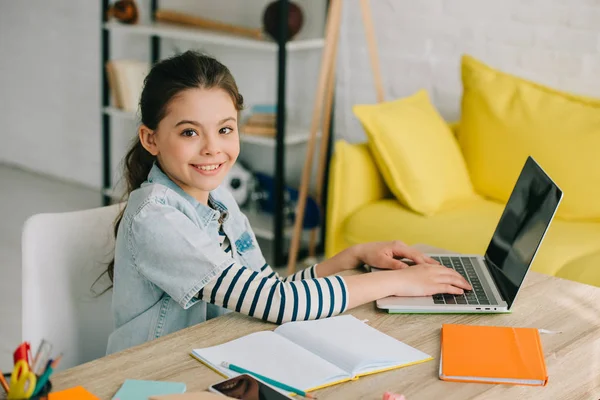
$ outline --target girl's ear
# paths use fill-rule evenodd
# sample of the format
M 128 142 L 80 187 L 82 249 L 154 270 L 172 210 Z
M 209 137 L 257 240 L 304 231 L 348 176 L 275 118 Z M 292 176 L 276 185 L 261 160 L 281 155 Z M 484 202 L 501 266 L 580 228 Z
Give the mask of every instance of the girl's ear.
M 141 145 L 151 154 L 154 156 L 157 156 L 159 152 L 158 147 L 156 144 L 156 140 L 155 131 L 151 130 L 146 126 L 142 124 L 138 130 L 138 134 Z

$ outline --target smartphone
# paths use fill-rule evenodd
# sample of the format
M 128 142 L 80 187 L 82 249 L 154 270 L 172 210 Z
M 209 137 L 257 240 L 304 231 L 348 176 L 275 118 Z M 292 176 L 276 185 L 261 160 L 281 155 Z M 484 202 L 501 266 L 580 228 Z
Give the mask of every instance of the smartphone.
M 280 392 L 267 384 L 248 374 L 243 374 L 220 382 L 210 386 L 208 391 L 228 396 L 232 398 L 246 400 L 287 400 L 292 398 Z

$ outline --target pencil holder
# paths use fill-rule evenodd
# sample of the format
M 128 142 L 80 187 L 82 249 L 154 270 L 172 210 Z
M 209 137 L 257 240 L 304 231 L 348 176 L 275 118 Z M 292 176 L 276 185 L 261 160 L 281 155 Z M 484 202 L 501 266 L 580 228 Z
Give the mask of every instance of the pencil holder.
M 46 400 L 48 399 L 48 395 L 51 391 L 52 387 L 51 381 L 49 379 L 48 381 L 36 396 L 33 396 L 28 399 L 14 399 L 17 400 Z M 5 379 L 9 385 L 10 387 L 10 381 L 11 375 L 10 373 L 7 373 L 3 374 Z M 0 399 L 5 399 L 7 398 L 6 394 L 2 390 L 0 395 Z

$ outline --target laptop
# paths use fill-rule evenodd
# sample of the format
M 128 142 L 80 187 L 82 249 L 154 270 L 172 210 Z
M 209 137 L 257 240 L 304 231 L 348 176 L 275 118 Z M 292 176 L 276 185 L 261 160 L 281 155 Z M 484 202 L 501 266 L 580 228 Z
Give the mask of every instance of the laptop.
M 427 254 L 445 266 L 459 272 L 472 286 L 473 290 L 467 291 L 462 295 L 440 294 L 424 297 L 388 297 L 377 301 L 377 307 L 393 313 L 497 313 L 510 312 L 520 288 L 555 214 L 563 195 L 559 188 L 532 157 L 528 157 L 503 212 L 486 251 L 484 255 L 444 254 Z

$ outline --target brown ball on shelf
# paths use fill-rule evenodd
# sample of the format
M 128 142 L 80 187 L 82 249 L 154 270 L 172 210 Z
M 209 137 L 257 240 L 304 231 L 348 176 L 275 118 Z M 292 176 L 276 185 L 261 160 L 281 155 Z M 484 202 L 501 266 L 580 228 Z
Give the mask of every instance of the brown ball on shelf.
M 117 0 L 107 11 L 107 16 L 109 20 L 112 16 L 119 21 L 128 24 L 136 24 L 138 21 L 139 15 L 137 6 L 134 0 Z
M 279 34 L 279 28 L 280 2 L 276 0 L 267 6 L 263 14 L 263 25 L 264 29 L 274 40 L 278 40 Z M 289 2 L 289 7 L 287 19 L 288 31 L 286 40 L 292 39 L 301 29 L 303 25 L 303 13 L 301 8 L 296 4 L 292 2 Z

